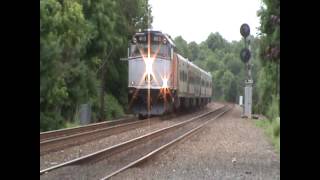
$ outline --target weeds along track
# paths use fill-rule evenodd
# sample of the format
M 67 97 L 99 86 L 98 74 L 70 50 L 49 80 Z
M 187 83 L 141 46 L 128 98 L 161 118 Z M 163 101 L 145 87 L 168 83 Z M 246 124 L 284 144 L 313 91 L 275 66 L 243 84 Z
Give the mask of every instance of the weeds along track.
M 66 136 L 74 135 L 74 134 L 86 132 L 108 127 L 125 123 L 131 122 L 137 120 L 137 118 L 135 117 L 125 117 L 127 118 L 123 118 L 111 121 L 96 123 L 82 126 L 78 127 L 68 128 L 57 130 L 49 131 L 40 133 L 40 142 L 45 141 L 52 139 L 60 138 Z
M 231 109 L 231 107 L 227 105 L 222 107 L 175 124 L 149 133 L 122 143 L 115 145 L 87 155 L 40 171 L 40 179 L 47 179 L 99 179 L 101 178 L 106 179 L 128 168 L 137 164 L 150 157 L 161 150 L 171 145 L 198 130 L 211 120 L 219 117 Z
M 134 118 L 129 118 L 121 120 L 115 121 L 84 126 L 78 128 L 74 128 L 66 130 L 67 135 L 63 135 L 60 131 L 58 137 L 56 136 L 46 140 L 40 141 L 40 156 L 46 154 L 50 152 L 54 152 L 68 147 L 78 145 L 87 142 L 99 139 L 120 133 L 133 129 L 143 126 L 149 125 L 155 123 L 149 119 L 143 120 L 138 120 Z
M 108 137 L 109 136 L 118 134 L 149 125 L 155 124 L 160 122 L 160 120 L 172 119 L 177 116 L 185 115 L 187 113 L 183 112 L 178 114 L 173 115 L 171 114 L 159 117 L 154 117 L 147 119 L 143 120 L 139 120 L 134 117 L 125 118 L 108 122 L 97 123 L 79 127 L 41 133 L 40 134 L 40 156 L 42 156 L 52 152 L 56 152 L 63 149 L 74 146 Z
M 204 108 L 199 109 L 195 109 L 190 112 L 182 112 L 170 114 L 165 116 L 161 116 L 156 118 L 149 119 L 150 124 L 139 127 L 131 129 L 127 131 L 109 136 L 98 138 L 93 138 L 93 140 L 76 145 L 64 148 L 58 151 L 54 151 L 41 155 L 40 156 L 40 170 L 48 168 L 54 165 L 60 164 L 69 161 L 95 152 L 123 142 L 128 141 L 132 139 L 146 134 L 153 131 L 176 124 L 185 120 L 204 113 L 204 112 L 208 112 L 213 109 L 218 108 L 222 106 L 222 104 L 211 104 Z

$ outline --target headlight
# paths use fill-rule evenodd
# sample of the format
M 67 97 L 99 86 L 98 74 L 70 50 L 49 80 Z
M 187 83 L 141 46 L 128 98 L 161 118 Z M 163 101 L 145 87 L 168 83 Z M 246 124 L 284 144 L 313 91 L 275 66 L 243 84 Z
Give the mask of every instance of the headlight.
M 167 78 L 163 78 L 162 80 L 163 84 L 162 83 L 162 88 L 168 88 L 168 79 Z
M 167 43 L 167 39 L 165 37 L 163 40 L 164 45 L 165 44 Z
M 132 41 L 135 45 L 137 41 L 137 40 L 134 36 L 133 38 Z

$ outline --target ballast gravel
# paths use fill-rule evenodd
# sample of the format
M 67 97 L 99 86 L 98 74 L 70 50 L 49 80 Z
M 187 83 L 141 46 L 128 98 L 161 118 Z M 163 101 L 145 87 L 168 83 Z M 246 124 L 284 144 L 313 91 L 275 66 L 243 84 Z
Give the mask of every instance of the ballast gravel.
M 59 151 L 53 152 L 40 156 L 40 170 L 62 163 L 100 150 L 129 140 L 143 135 L 156 130 L 169 126 L 188 119 L 192 117 L 208 111 L 222 106 L 221 104 L 217 103 L 211 103 L 205 108 L 201 110 L 189 113 L 188 114 L 175 117 L 165 118 L 167 119 L 160 118 L 152 119 L 158 122 L 139 128 L 130 130 L 126 132 L 110 136 L 85 143 L 80 145 L 69 147 L 65 149 Z
M 188 179 L 197 180 L 202 179 L 206 179 L 210 180 L 215 179 L 229 180 L 240 179 L 269 180 L 280 179 L 280 155 L 276 153 L 268 139 L 265 135 L 262 129 L 255 126 L 253 119 L 244 119 L 240 118 L 241 114 L 241 107 L 235 106 L 232 110 L 223 116 L 209 123 L 197 133 L 185 140 L 169 148 L 165 151 L 157 155 L 138 166 L 126 170 L 111 178 L 115 180 L 122 179 L 132 179 L 147 180 L 158 179 L 162 180 L 167 179 L 183 180 Z

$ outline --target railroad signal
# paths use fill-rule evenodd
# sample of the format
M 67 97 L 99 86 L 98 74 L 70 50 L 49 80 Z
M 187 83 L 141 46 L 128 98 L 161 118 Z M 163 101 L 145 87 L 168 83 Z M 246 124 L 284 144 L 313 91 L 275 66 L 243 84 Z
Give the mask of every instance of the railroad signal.
M 245 23 L 241 25 L 240 30 L 240 34 L 245 38 L 250 35 L 250 28 L 248 24 Z
M 241 50 L 240 55 L 241 60 L 245 63 L 247 75 L 245 82 L 244 94 L 244 98 L 243 117 L 247 117 L 251 118 L 252 108 L 252 86 L 253 82 L 251 76 L 251 66 L 249 62 L 249 61 L 251 57 L 251 53 L 249 49 L 247 48 L 249 43 L 251 43 L 247 41 L 247 38 L 250 34 L 250 28 L 248 24 L 245 23 L 241 25 L 240 30 L 240 34 L 243 36 L 244 40 L 245 47 Z
M 243 48 L 240 53 L 240 55 L 242 62 L 247 63 L 251 57 L 251 53 L 249 49 L 247 48 Z

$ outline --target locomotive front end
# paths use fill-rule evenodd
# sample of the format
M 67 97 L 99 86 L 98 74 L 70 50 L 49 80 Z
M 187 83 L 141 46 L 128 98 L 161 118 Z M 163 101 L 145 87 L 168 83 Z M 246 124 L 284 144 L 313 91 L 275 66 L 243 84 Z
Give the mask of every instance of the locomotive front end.
M 171 103 L 172 99 L 170 94 L 172 89 L 172 56 L 172 45 L 168 42 L 168 38 L 160 32 L 156 31 L 145 31 L 134 35 L 129 48 L 128 69 L 128 84 L 129 94 L 128 92 L 129 109 L 133 111 L 133 113 L 144 116 L 148 115 L 158 115 L 163 114 L 171 109 Z

